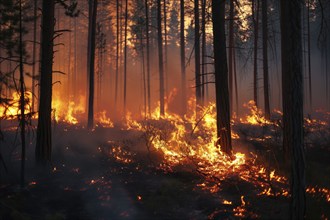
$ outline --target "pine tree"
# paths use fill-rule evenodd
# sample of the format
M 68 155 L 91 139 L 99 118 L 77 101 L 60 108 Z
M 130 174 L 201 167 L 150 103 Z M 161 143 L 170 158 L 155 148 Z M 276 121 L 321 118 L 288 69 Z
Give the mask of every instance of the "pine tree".
M 226 48 L 225 25 L 225 1 L 212 0 L 212 13 L 213 31 L 214 57 L 215 79 L 216 99 L 217 117 L 217 129 L 218 143 L 220 146 L 222 151 L 230 155 L 232 150 L 231 141 L 230 113 L 229 93 L 228 84 L 228 74 L 227 59 Z

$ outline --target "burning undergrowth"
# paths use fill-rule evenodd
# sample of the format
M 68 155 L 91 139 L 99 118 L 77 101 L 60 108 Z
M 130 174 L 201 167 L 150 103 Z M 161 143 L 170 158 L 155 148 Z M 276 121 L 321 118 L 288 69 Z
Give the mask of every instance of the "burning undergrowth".
M 288 176 L 281 168 L 276 148 L 280 149 L 282 136 L 281 111 L 273 112 L 271 120 L 266 120 L 261 111 L 249 102 L 250 114 L 240 118 L 236 117 L 232 121 L 233 155 L 229 156 L 223 153 L 220 146 L 217 146 L 215 105 L 211 104 L 203 108 L 196 114 L 194 109 L 189 109 L 191 113 L 183 117 L 168 112 L 164 117 L 160 117 L 158 108 L 143 120 L 136 120 L 128 115 L 123 126 L 114 125 L 105 112 L 97 113 L 98 124 L 93 131 L 87 131 L 79 120 L 78 115 L 73 112 L 71 116 L 78 121 L 55 118 L 54 131 L 62 134 L 57 136 L 77 134 L 81 142 L 86 137 L 96 136 L 88 144 L 84 143 L 87 147 L 97 143 L 97 151 L 106 158 L 109 173 L 102 173 L 102 176 L 123 178 L 125 187 L 130 185 L 132 196 L 139 205 L 158 209 L 155 201 L 161 200 L 174 210 L 176 202 L 182 205 L 187 200 L 170 198 L 168 195 L 175 197 L 178 193 L 191 194 L 188 199 L 198 203 L 193 197 L 205 193 L 215 201 L 207 211 L 201 211 L 211 219 L 214 218 L 231 216 L 253 218 L 262 217 L 263 210 L 255 208 L 262 206 L 260 201 L 289 203 L 289 185 Z M 306 147 L 312 146 L 307 143 L 314 143 L 318 138 L 322 138 L 322 146 L 326 146 L 327 138 L 329 138 L 329 125 L 325 121 L 306 118 L 305 123 L 305 137 L 307 141 Z M 329 185 L 308 184 L 307 195 L 321 201 L 329 203 Z M 90 177 L 85 184 L 96 189 L 105 189 L 102 178 Z M 84 173 L 77 164 L 70 168 L 70 173 L 78 176 Z M 111 203 L 111 195 L 103 194 L 107 189 L 99 193 L 106 196 L 101 198 L 103 204 Z M 53 173 L 57 174 L 62 172 L 63 167 L 58 166 Z M 67 147 L 63 154 L 67 155 L 72 147 Z M 72 146 L 78 145 L 76 139 L 72 142 Z M 187 181 L 181 175 L 189 176 Z M 65 187 L 66 192 L 73 187 Z M 81 137 L 82 130 L 84 135 Z M 180 189 L 173 190 L 176 187 Z
M 237 119 L 232 121 L 234 145 L 234 152 L 232 156 L 228 156 L 221 151 L 221 147 L 217 145 L 215 113 L 215 106 L 212 104 L 202 109 L 197 115 L 187 116 L 183 118 L 174 114 L 168 114 L 162 117 L 154 113 L 150 115 L 148 119 L 138 121 L 128 117 L 126 123 L 126 129 L 139 132 L 142 141 L 147 150 L 148 159 L 153 168 L 165 173 L 190 172 L 198 175 L 202 178 L 195 183 L 197 188 L 223 198 L 223 192 L 225 192 L 229 183 L 238 185 L 236 194 L 241 194 L 241 201 L 244 201 L 245 191 L 238 188 L 243 185 L 248 185 L 249 190 L 259 197 L 281 198 L 286 199 L 290 197 L 289 192 L 289 182 L 286 176 L 281 171 L 277 171 L 278 167 L 263 165 L 263 159 L 259 159 L 258 153 L 250 152 L 241 153 L 235 145 L 244 138 L 254 144 L 258 143 L 264 147 L 264 150 L 268 152 L 267 144 L 271 145 L 281 140 L 281 124 L 280 117 L 281 113 L 278 111 L 273 114 L 272 120 L 267 120 L 263 117 L 261 112 L 254 107 L 251 110 L 251 114 L 243 118 Z M 120 148 L 121 144 L 110 143 L 114 146 L 109 150 L 108 155 L 114 158 L 119 162 L 124 163 L 136 163 L 135 159 L 136 155 L 132 154 L 130 149 Z M 235 216 L 242 217 L 257 217 L 253 212 L 247 212 L 245 208 L 249 203 L 241 202 L 240 206 L 237 201 L 233 202 L 224 198 L 224 201 L 230 205 Z M 307 192 L 313 196 L 317 195 L 329 202 L 329 190 L 326 188 L 309 187 Z M 313 123 L 323 127 L 319 129 L 323 132 L 327 132 L 327 123 L 320 121 L 312 121 Z M 306 119 L 305 129 L 313 129 L 313 124 Z M 244 133 L 245 130 L 252 130 L 253 133 Z M 275 154 L 271 159 L 276 160 Z M 249 195 L 245 198 L 249 199 Z

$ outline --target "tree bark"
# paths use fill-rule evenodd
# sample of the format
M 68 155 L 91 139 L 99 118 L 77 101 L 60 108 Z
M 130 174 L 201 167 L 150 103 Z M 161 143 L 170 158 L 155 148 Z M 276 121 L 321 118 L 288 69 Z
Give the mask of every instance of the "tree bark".
M 158 45 L 159 69 L 159 81 L 160 85 L 159 90 L 160 88 L 160 116 L 164 116 L 165 115 L 164 98 L 164 75 L 163 56 L 163 43 L 162 34 L 161 15 L 161 0 L 157 0 L 157 21 L 158 39 Z
M 229 23 L 229 45 L 228 52 L 229 50 L 228 57 L 229 78 L 229 87 L 230 105 L 232 108 L 233 104 L 233 58 L 234 40 L 234 0 L 230 0 L 230 4 Z M 232 109 L 231 110 L 232 112 Z
M 268 18 L 267 11 L 268 5 L 267 0 L 263 0 L 262 3 L 262 22 L 263 42 L 263 65 L 264 93 L 265 116 L 265 118 L 269 120 L 270 118 L 270 110 L 269 91 L 269 81 L 268 62 Z
M 151 93 L 150 76 L 150 47 L 149 30 L 149 11 L 148 0 L 145 0 L 145 5 L 146 23 L 146 56 L 147 74 L 147 90 L 148 108 L 148 113 L 150 116 L 151 112 Z
M 195 76 L 196 102 L 196 107 L 200 106 L 202 104 L 201 99 L 202 99 L 201 88 L 202 84 L 201 86 L 200 66 L 200 33 L 199 14 L 199 0 L 194 0 L 194 15 L 195 29 L 194 34 L 195 40 L 194 38 L 195 44 L 194 43 L 195 53 Z
M 282 71 L 282 85 L 283 107 L 283 124 L 284 128 L 283 135 L 283 146 L 287 157 L 291 159 L 291 219 L 303 219 L 305 215 L 306 202 L 305 193 L 305 156 L 303 138 L 303 79 L 302 56 L 302 42 L 301 19 L 301 0 L 293 0 L 289 1 L 285 0 L 281 0 L 281 33 Z
M 52 79 L 53 57 L 53 47 L 54 43 L 53 39 L 54 33 L 55 20 L 54 16 L 55 12 L 55 0 L 43 0 L 42 5 L 42 25 L 41 48 L 41 61 L 40 90 L 40 94 L 39 113 L 37 131 L 37 135 L 35 155 L 37 164 L 42 165 L 48 165 L 51 161 L 52 142 L 51 125 L 51 112 L 52 90 Z
M 37 0 L 34 0 L 34 11 L 33 36 L 33 44 L 32 61 L 32 98 L 32 104 L 31 108 L 33 113 L 35 110 L 35 96 L 36 96 L 35 92 L 36 82 L 35 84 L 36 74 L 36 49 L 37 41 L 36 43 L 37 33 L 37 6 Z
M 167 97 L 169 94 L 169 88 L 168 86 L 169 82 L 168 61 L 168 51 L 167 28 L 167 12 L 166 1 L 168 0 L 164 0 L 163 9 L 164 30 L 164 55 L 165 73 L 164 71 L 165 79 L 165 93 Z
M 22 1 L 20 0 L 19 3 L 20 8 L 19 15 L 20 16 L 19 23 L 20 32 L 19 33 L 19 57 L 20 61 L 19 65 L 20 79 L 20 109 L 21 113 L 20 118 L 20 130 L 22 151 L 21 158 L 21 187 L 24 187 L 25 183 L 25 160 L 26 151 L 25 130 L 25 111 L 24 113 L 25 107 L 25 97 L 24 80 L 23 59 L 23 36 L 22 15 Z
M 115 85 L 115 108 L 117 107 L 118 93 L 118 87 L 119 69 L 119 37 L 120 33 L 119 26 L 119 0 L 116 0 L 116 68 Z
M 182 100 L 182 115 L 186 114 L 187 108 L 187 100 L 186 89 L 187 91 L 186 84 L 186 76 L 185 57 L 185 28 L 184 24 L 185 20 L 184 16 L 185 16 L 185 8 L 184 0 L 180 0 L 180 51 L 181 71 L 181 80 Z
M 253 80 L 254 100 L 256 106 L 258 107 L 258 43 L 259 21 L 259 0 L 254 0 L 252 1 L 253 11 L 252 9 L 253 17 L 254 35 L 254 61 Z
M 128 19 L 128 0 L 126 0 L 125 3 L 125 13 L 124 36 L 124 98 L 123 96 L 124 102 L 124 113 L 126 116 L 126 106 L 127 88 L 127 37 Z
M 308 75 L 309 95 L 310 113 L 311 113 L 313 108 L 312 101 L 312 84 L 311 67 L 311 44 L 310 21 L 310 0 L 307 0 L 308 4 L 307 5 L 307 38 L 308 56 Z
M 88 69 L 89 83 L 89 89 L 88 110 L 88 123 L 87 128 L 92 129 L 94 125 L 94 91 L 95 65 L 95 40 L 96 26 L 97 8 L 98 0 L 90 0 L 90 6 L 88 7 L 92 7 L 91 13 L 89 19 L 89 26 L 90 38 L 88 43 L 90 50 L 88 55 L 89 59 Z
M 207 86 L 206 81 L 206 64 L 205 60 L 206 56 L 206 0 L 202 0 L 202 24 L 201 28 L 202 34 L 202 53 L 201 57 L 202 67 L 201 82 L 202 80 L 201 92 L 202 102 L 205 103 L 205 87 Z
M 231 140 L 230 113 L 229 93 L 228 88 L 228 74 L 227 59 L 226 48 L 225 25 L 225 0 L 212 0 L 212 10 L 213 32 L 214 56 L 215 78 L 216 86 L 215 84 L 216 94 L 217 122 L 217 128 L 218 144 L 220 144 L 222 151 L 230 155 L 232 151 Z

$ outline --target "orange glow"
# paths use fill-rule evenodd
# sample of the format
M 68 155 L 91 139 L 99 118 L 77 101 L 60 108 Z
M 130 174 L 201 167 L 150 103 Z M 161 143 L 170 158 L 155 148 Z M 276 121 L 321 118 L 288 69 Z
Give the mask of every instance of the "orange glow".
M 271 124 L 271 122 L 266 119 L 263 115 L 263 114 L 262 110 L 257 108 L 254 101 L 252 100 L 251 99 L 248 103 L 243 105 L 245 107 L 249 109 L 250 111 L 250 115 L 248 115 L 244 118 L 240 118 L 240 122 L 245 124 L 260 125 Z
M 16 118 L 21 114 L 20 105 L 20 93 L 15 92 L 11 95 L 13 96 L 9 98 L 9 101 L 8 106 L 0 105 L 0 118 L 12 119 Z M 24 114 L 27 114 L 31 112 L 30 105 L 30 103 L 32 99 L 32 93 L 30 92 L 26 92 L 25 95 L 25 107 Z

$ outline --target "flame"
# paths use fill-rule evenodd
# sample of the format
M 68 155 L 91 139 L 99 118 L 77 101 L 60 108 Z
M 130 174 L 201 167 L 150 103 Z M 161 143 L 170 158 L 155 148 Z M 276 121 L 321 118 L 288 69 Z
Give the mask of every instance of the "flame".
M 0 103 L 0 118 L 10 119 L 14 119 L 18 117 L 21 113 L 20 106 L 20 93 L 16 92 L 15 91 L 9 99 L 8 98 L 8 103 Z M 25 100 L 24 114 L 27 114 L 31 112 L 30 103 L 32 99 L 32 93 L 30 92 L 25 92 L 24 98 Z
M 247 107 L 250 111 L 250 115 L 246 115 L 246 117 L 244 118 L 240 118 L 240 122 L 245 124 L 258 125 L 264 125 L 271 124 L 271 122 L 264 117 L 261 109 L 258 109 L 253 100 L 250 100 L 246 105 L 246 103 L 242 106 Z
M 137 130 L 142 132 L 147 146 L 149 150 L 159 153 L 163 158 L 163 162 L 159 163 L 158 168 L 171 173 L 175 167 L 181 165 L 190 165 L 191 169 L 203 174 L 207 177 L 207 181 L 196 185 L 203 189 L 215 193 L 219 191 L 220 185 L 208 183 L 208 177 L 222 181 L 232 174 L 236 175 L 241 179 L 252 183 L 256 186 L 260 188 L 260 195 L 270 195 L 271 193 L 275 196 L 288 196 L 287 191 L 282 189 L 275 195 L 269 190 L 270 186 L 270 182 L 275 182 L 285 188 L 288 180 L 284 177 L 275 174 L 275 170 L 269 171 L 264 167 L 259 165 L 255 165 L 256 155 L 252 155 L 251 159 L 241 152 L 234 152 L 232 158 L 221 151 L 221 146 L 217 146 L 216 115 L 215 103 L 210 103 L 206 106 L 199 109 L 199 113 L 197 114 L 194 105 L 194 100 L 190 98 L 188 108 L 191 109 L 190 114 L 183 117 L 167 111 L 163 117 L 159 117 L 159 105 L 144 121 L 133 120 L 131 112 L 126 117 L 127 128 Z M 233 132 L 233 138 L 240 138 L 237 134 Z M 267 120 L 262 121 L 259 116 L 258 120 L 268 124 Z M 254 115 L 258 112 L 254 110 Z M 245 123 L 252 123 L 248 121 Z M 251 109 L 256 110 L 256 108 Z
M 114 125 L 110 118 L 109 119 L 106 115 L 106 111 L 102 111 L 96 114 L 96 120 L 98 123 L 104 127 L 114 127 Z
M 67 101 L 63 100 L 59 94 L 55 93 L 52 102 L 52 108 L 55 116 L 55 120 L 58 121 L 62 121 L 71 124 L 77 124 L 78 122 L 77 115 L 79 114 L 83 114 L 85 111 L 85 98 L 82 96 L 79 97 L 78 102 L 70 101 L 69 100 L 67 104 Z

